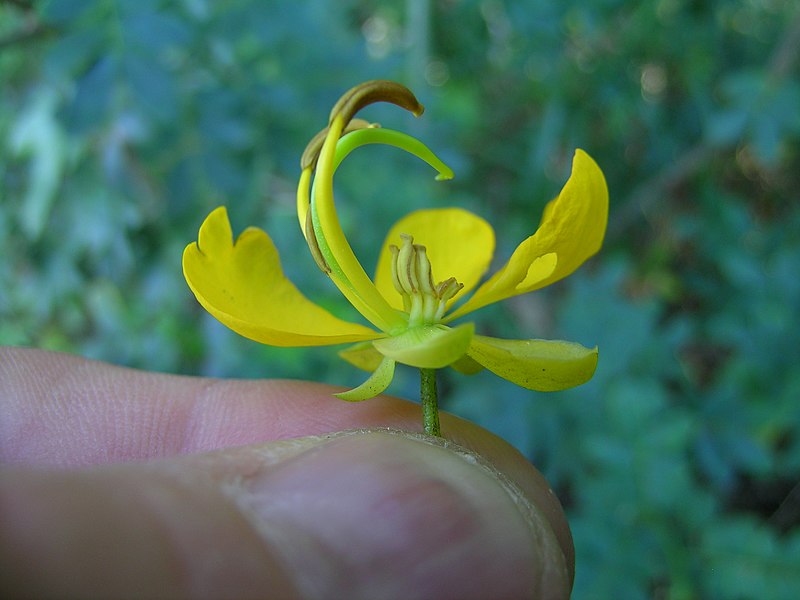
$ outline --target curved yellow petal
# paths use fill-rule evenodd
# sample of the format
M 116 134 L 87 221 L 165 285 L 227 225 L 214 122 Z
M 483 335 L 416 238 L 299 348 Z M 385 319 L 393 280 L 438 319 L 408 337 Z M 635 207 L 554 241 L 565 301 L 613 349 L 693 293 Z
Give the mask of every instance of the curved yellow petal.
M 536 233 L 521 243 L 506 264 L 476 291 L 470 299 L 450 316 L 449 320 L 496 301 L 544 287 L 570 274 L 600 249 L 605 233 L 608 217 L 608 191 L 603 173 L 591 157 L 579 148 L 574 155 L 571 175 L 558 197 L 546 206 L 541 223 Z
M 490 264 L 495 249 L 495 236 L 491 225 L 479 216 L 459 208 L 419 210 L 408 214 L 392 226 L 384 241 L 378 261 L 374 284 L 393 307 L 403 310 L 402 298 L 392 284 L 391 265 L 392 255 L 388 246 L 401 244 L 400 234 L 412 235 L 415 243 L 425 246 L 431 263 L 435 283 L 453 277 L 465 286 L 453 301 L 476 286 Z
M 442 325 L 424 325 L 412 328 L 399 335 L 384 338 L 373 341 L 375 348 L 383 355 L 404 364 L 420 368 L 442 368 L 449 365 L 465 355 L 469 347 L 474 334 L 474 324 L 468 323 L 454 328 L 450 328 Z
M 591 378 L 596 368 L 598 355 L 598 348 L 590 349 L 574 342 L 542 340 L 506 340 L 475 335 L 466 355 L 481 365 L 499 376 L 527 389 L 539 391 L 557 391 L 581 385 Z
M 340 399 L 352 402 L 363 401 L 374 397 L 380 394 L 387 389 L 393 379 L 395 368 L 395 361 L 385 356 L 372 374 L 365 382 L 353 389 L 333 395 Z
M 225 207 L 219 207 L 210 213 L 200 229 L 197 243 L 188 244 L 183 255 L 183 269 L 185 278 L 201 305 L 221 322 L 241 335 L 262 343 L 277 346 L 304 346 L 336 344 L 373 339 L 382 335 L 366 327 L 341 320 L 307 299 L 283 274 L 277 250 L 267 234 L 256 228 L 247 228 L 234 243 L 231 228 Z

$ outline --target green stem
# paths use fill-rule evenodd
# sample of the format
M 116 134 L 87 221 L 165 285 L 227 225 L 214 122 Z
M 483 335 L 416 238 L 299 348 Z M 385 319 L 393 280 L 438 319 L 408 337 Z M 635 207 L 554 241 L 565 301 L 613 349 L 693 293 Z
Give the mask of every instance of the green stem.
M 438 410 L 438 398 L 436 380 L 436 369 L 430 369 L 420 368 L 421 391 L 420 389 L 423 416 L 424 432 L 430 435 L 441 437 Z

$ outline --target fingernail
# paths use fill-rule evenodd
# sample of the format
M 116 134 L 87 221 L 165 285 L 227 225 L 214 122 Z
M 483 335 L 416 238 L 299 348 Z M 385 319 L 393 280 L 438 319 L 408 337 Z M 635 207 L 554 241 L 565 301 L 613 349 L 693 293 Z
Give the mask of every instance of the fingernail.
M 546 520 L 519 490 L 472 453 L 424 436 L 397 432 L 360 432 L 331 439 L 259 473 L 248 482 L 246 503 L 267 543 L 276 550 L 303 598 L 568 598 L 567 571 L 560 546 Z

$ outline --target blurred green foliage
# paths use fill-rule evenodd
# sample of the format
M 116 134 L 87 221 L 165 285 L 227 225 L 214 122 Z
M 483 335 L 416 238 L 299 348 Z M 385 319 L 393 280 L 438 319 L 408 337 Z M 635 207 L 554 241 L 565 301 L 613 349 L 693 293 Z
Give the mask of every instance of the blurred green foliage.
M 498 335 L 562 338 L 600 345 L 600 366 L 592 383 L 557 395 L 532 394 L 485 373 L 469 379 L 443 372 L 445 407 L 506 437 L 545 471 L 569 511 L 577 549 L 576 598 L 800 598 L 800 321 L 800 76 L 800 10 L 794 0 L 701 0 L 528 2 L 524 0 L 291 1 L 13 0 L 0 5 L 0 343 L 62 350 L 141 368 L 220 376 L 315 378 L 347 386 L 364 378 L 324 349 L 274 350 L 239 338 L 202 312 L 182 280 L 179 255 L 211 208 L 226 203 L 237 231 L 252 223 L 270 231 L 292 279 L 309 295 L 346 316 L 347 305 L 313 267 L 292 211 L 299 154 L 343 89 L 368 78 L 395 78 L 410 85 L 429 109 L 419 122 L 391 108 L 371 107 L 366 117 L 415 132 L 456 169 L 456 181 L 436 184 L 425 167 L 392 150 L 363 151 L 349 160 L 337 183 L 344 224 L 366 265 L 393 219 L 419 206 L 459 204 L 487 217 L 497 230 L 499 260 L 534 229 L 544 203 L 561 188 L 574 146 L 587 149 L 607 174 L 613 203 L 605 250 L 577 274 L 554 287 L 479 313 L 482 330 Z M 414 398 L 416 374 L 403 371 L 391 391 Z

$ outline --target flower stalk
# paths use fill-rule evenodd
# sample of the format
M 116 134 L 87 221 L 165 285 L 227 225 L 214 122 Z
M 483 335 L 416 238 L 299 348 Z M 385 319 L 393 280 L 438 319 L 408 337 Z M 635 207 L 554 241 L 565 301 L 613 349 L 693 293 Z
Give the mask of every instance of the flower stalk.
M 438 396 L 436 376 L 436 369 L 432 369 L 420 368 L 420 390 L 424 429 L 425 433 L 432 436 L 441 437 L 438 407 Z

